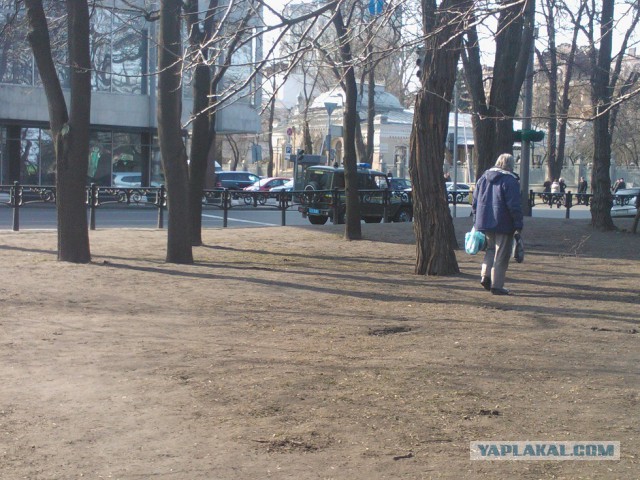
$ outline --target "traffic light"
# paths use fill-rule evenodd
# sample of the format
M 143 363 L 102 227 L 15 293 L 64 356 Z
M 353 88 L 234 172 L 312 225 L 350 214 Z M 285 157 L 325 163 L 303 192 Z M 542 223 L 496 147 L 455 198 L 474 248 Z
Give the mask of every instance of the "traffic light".
M 424 48 L 420 46 L 416 48 L 416 53 L 417 57 L 416 62 L 417 70 L 416 74 L 418 78 L 421 78 L 422 74 L 422 69 L 424 62 Z
M 525 141 L 534 142 L 538 142 L 543 140 L 545 136 L 545 132 L 541 130 L 536 130 L 528 129 L 526 130 L 515 130 L 513 133 L 513 142 L 520 142 Z

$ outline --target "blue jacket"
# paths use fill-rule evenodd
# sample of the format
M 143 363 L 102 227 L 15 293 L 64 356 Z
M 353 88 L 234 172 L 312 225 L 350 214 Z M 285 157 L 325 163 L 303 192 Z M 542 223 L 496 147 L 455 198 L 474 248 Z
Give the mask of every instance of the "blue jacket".
M 510 234 L 523 228 L 523 218 L 520 192 L 519 177 L 514 173 L 494 167 L 486 171 L 477 182 L 473 197 L 472 209 L 474 217 L 474 223 L 476 230 Z

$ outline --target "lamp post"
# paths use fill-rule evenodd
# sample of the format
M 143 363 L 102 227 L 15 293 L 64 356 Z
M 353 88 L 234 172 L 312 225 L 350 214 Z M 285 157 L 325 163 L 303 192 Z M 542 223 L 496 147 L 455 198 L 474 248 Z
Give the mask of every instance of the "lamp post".
M 333 112 L 337 106 L 337 103 L 333 102 L 324 102 L 324 105 L 328 114 L 328 123 L 327 146 L 327 164 L 330 165 L 332 164 L 331 135 L 331 116 Z
M 458 97 L 459 99 L 457 84 L 457 75 L 456 77 L 456 81 L 454 84 L 454 117 L 453 162 L 454 169 L 453 184 L 453 193 L 454 197 L 453 210 L 453 217 L 455 218 L 457 215 L 457 211 L 456 207 L 457 201 L 457 184 L 458 162 Z

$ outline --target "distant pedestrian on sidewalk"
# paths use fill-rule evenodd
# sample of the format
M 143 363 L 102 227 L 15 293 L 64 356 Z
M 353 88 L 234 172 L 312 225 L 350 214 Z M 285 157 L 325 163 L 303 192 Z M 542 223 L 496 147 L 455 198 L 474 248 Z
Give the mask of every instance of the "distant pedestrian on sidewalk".
M 523 218 L 521 201 L 519 177 L 513 172 L 514 166 L 514 157 L 509 154 L 503 154 L 498 157 L 494 167 L 486 171 L 477 182 L 473 197 L 472 209 L 475 229 L 486 234 L 487 246 L 481 270 L 481 285 L 495 295 L 509 295 L 510 291 L 504 288 L 506 274 L 513 247 L 513 235 L 523 229 Z

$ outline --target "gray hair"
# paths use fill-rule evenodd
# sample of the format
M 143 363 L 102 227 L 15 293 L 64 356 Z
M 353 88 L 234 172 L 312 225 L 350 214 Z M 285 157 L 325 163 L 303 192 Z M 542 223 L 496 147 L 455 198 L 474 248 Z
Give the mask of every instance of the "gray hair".
M 512 172 L 514 169 L 515 164 L 513 156 L 510 154 L 504 153 L 499 156 L 495 164 L 495 167 Z

